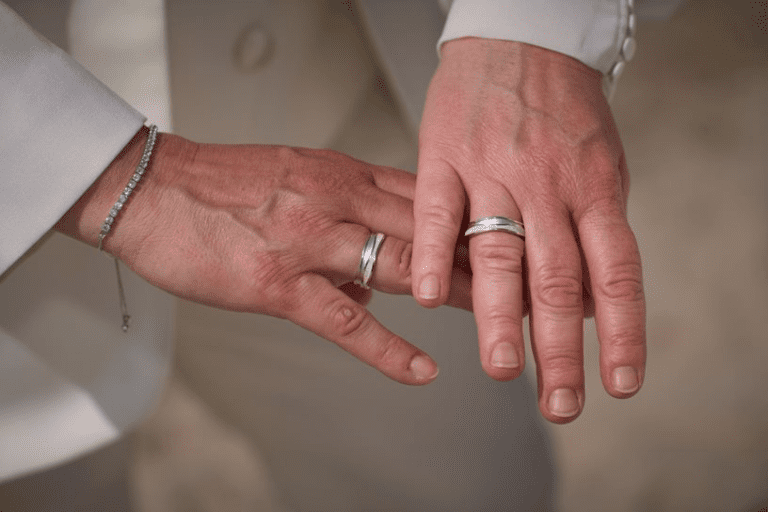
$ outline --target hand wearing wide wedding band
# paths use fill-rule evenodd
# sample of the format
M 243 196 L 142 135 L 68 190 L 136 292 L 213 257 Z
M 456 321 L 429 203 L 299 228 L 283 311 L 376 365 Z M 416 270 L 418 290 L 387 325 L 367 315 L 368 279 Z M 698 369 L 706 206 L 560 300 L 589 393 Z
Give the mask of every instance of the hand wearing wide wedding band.
M 367 164 L 335 152 L 271 146 L 198 144 L 169 134 L 160 134 L 147 172 L 131 196 L 131 204 L 121 212 L 104 241 L 104 250 L 116 256 L 148 281 L 180 297 L 227 310 L 260 313 L 285 318 L 333 342 L 395 380 L 408 384 L 427 384 L 437 375 L 437 366 L 427 354 L 385 328 L 364 307 L 371 293 L 351 283 L 358 278 L 363 285 L 390 293 L 410 293 L 414 176 L 404 171 Z M 59 222 L 56 229 L 96 246 L 103 216 L 132 173 L 147 136 L 146 129 L 139 134 L 75 206 Z M 449 303 L 470 309 L 469 278 L 457 270 L 456 288 Z
M 520 233 L 515 222 L 477 225 L 468 245 L 473 278 L 473 308 L 478 326 L 480 361 L 487 374 L 504 381 L 519 376 L 524 367 L 523 315 L 529 302 L 531 343 L 536 364 L 540 412 L 552 422 L 563 423 L 575 419 L 584 407 L 583 318 L 594 308 L 600 347 L 600 367 L 604 387 L 613 397 L 626 398 L 639 391 L 645 372 L 645 309 L 639 251 L 626 217 L 629 181 L 623 149 L 602 89 L 601 74 L 569 57 L 546 49 L 509 41 L 466 38 L 447 41 L 441 48 L 441 63 L 430 84 L 419 135 L 418 177 L 414 207 L 415 224 L 413 294 L 422 305 L 433 307 L 444 303 L 450 290 L 451 248 L 459 236 L 461 221 L 493 216 L 526 223 Z

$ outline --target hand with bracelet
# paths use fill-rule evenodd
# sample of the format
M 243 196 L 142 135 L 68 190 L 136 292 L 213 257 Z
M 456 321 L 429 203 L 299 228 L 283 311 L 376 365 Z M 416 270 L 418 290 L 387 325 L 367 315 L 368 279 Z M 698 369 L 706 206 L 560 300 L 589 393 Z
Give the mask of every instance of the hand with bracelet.
M 110 252 L 151 283 L 182 298 L 229 310 L 261 313 L 287 319 L 335 343 L 393 379 L 406 384 L 426 384 L 436 378 L 437 366 L 429 356 L 380 325 L 364 307 L 371 293 L 351 282 L 355 281 L 388 293 L 410 293 L 411 242 L 413 230 L 412 201 L 416 177 L 404 171 L 367 164 L 335 152 L 272 146 L 198 144 L 170 134 L 159 134 L 145 172 L 135 173 L 150 134 L 147 128 L 141 130 L 98 180 L 55 226 L 57 230 Z M 456 268 L 449 304 L 471 309 L 469 276 Z M 133 192 L 125 198 L 126 182 Z

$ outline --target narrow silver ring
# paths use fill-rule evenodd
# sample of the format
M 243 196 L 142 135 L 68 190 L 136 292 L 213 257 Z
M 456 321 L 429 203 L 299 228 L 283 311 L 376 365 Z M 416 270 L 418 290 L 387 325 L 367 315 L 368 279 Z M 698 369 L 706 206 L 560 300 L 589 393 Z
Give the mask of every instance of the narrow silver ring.
M 372 233 L 369 237 L 363 249 L 357 275 L 354 283 L 365 289 L 370 289 L 369 282 L 371 278 L 379 250 L 385 238 L 384 233 Z
M 500 216 L 490 216 L 481 218 L 471 223 L 465 232 L 464 235 L 470 237 L 484 233 L 495 231 L 504 231 L 516 235 L 525 240 L 525 231 L 523 223 L 515 220 Z

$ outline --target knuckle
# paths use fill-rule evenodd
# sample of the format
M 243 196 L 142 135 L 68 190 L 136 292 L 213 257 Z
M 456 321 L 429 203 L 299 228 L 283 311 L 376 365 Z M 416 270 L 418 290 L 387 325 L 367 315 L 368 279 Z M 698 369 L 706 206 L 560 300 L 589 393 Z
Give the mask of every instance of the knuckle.
M 582 295 L 582 287 L 581 276 L 575 272 L 575 269 L 565 268 L 553 268 L 546 269 L 541 272 L 534 288 L 535 295 L 539 302 L 546 307 L 557 310 L 573 310 L 581 307 Z
M 340 299 L 332 305 L 333 333 L 338 344 L 351 353 L 379 367 L 393 366 L 396 362 L 402 360 L 403 341 L 395 335 L 387 332 L 382 336 L 374 335 L 370 332 L 373 320 L 368 311 L 357 303 L 352 304 Z
M 615 176 L 618 169 L 620 153 L 615 150 L 607 140 L 601 138 L 596 140 L 588 146 L 588 156 L 594 168 L 598 171 Z
M 367 323 L 369 314 L 367 310 L 362 306 L 345 298 L 341 298 L 333 301 L 329 306 L 329 315 L 332 321 L 331 326 L 334 336 L 340 338 L 346 338 L 364 330 Z
M 588 162 L 590 171 L 576 187 L 578 191 L 576 205 L 577 215 L 580 211 L 587 212 L 594 209 L 623 210 L 623 181 L 619 163 L 619 155 L 609 148 L 600 145 L 590 151 L 579 160 Z
M 483 317 L 488 323 L 492 331 L 492 338 L 494 333 L 500 338 L 504 338 L 508 337 L 510 333 L 520 333 L 523 326 L 523 321 L 522 317 L 516 317 L 511 308 L 508 304 L 492 304 L 483 313 Z
M 560 345 L 556 345 L 540 351 L 538 355 L 538 360 L 542 367 L 547 369 L 548 372 L 566 373 L 577 369 L 581 372 L 582 364 L 582 358 L 579 351 L 568 349 Z
M 461 225 L 463 212 L 450 207 L 445 204 L 431 202 L 418 210 L 417 214 L 419 214 L 426 220 L 429 231 L 436 230 L 453 232 Z
M 600 227 L 612 227 L 626 223 L 626 205 L 624 199 L 623 189 L 621 183 L 617 182 L 612 182 L 596 184 L 589 189 L 590 191 L 581 203 L 574 208 L 574 217 L 578 219 L 589 219 L 589 221 Z
M 596 292 L 611 301 L 637 303 L 644 302 L 644 291 L 642 281 L 642 272 L 639 263 L 624 263 L 612 268 L 608 274 L 608 278 L 598 283 Z
M 523 271 L 522 258 L 522 251 L 508 244 L 483 243 L 484 239 L 478 239 L 479 243 L 473 246 L 471 250 L 477 271 L 482 271 L 487 273 L 508 274 L 514 274 L 521 275 Z
M 257 269 L 251 274 L 243 272 L 244 276 L 250 275 L 254 276 L 247 284 L 251 297 L 263 297 L 263 303 L 268 304 L 268 308 L 271 314 L 282 317 L 294 311 L 297 306 L 297 298 L 299 283 L 296 277 L 288 277 L 284 267 L 276 262 L 264 258 L 265 265 Z
M 295 193 L 299 191 L 310 196 L 328 196 L 332 198 L 345 197 L 348 192 L 358 186 L 365 177 L 359 172 L 360 168 L 355 161 L 336 151 L 327 149 L 313 149 L 289 147 L 283 147 L 278 150 L 284 164 L 283 177 L 286 190 Z M 348 172 L 339 172 L 343 168 Z
M 288 163 L 287 167 L 299 160 L 299 159 L 308 157 L 306 149 L 296 147 L 288 146 L 278 146 L 276 148 L 277 160 Z
M 611 349 L 621 349 L 625 348 L 632 349 L 643 347 L 645 346 L 645 342 L 644 329 L 640 328 L 638 329 L 622 329 L 616 332 L 612 332 L 607 342 Z
M 623 190 L 620 183 L 600 183 L 589 188 L 589 196 L 585 197 L 574 209 L 574 218 L 578 221 L 584 220 L 597 227 L 603 228 L 621 225 L 626 222 L 626 210 L 625 203 L 623 199 Z
M 401 340 L 395 334 L 388 334 L 385 338 L 375 344 L 373 351 L 372 357 L 378 366 L 386 367 L 391 366 L 396 362 L 402 360 L 402 351 L 403 345 Z

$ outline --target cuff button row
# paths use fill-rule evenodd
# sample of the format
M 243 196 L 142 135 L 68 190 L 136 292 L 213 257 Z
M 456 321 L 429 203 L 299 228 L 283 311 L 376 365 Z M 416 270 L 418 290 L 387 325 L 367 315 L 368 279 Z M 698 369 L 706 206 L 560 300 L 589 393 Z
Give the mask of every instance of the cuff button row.
M 626 63 L 632 60 L 636 51 L 636 41 L 635 37 L 637 28 L 637 19 L 634 10 L 634 0 L 628 0 L 627 4 L 628 12 L 627 26 L 624 40 L 623 41 L 618 59 L 614 64 L 608 74 L 608 78 L 611 82 L 615 82 L 621 75 L 626 67 Z

